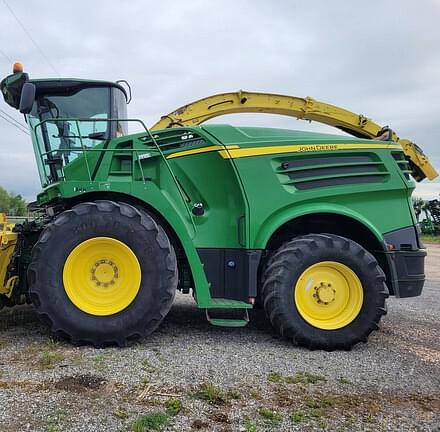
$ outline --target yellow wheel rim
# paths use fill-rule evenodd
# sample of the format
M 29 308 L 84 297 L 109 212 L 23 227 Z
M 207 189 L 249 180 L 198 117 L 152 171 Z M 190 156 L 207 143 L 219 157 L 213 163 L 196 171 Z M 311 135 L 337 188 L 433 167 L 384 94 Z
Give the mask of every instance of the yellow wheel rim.
M 300 276 L 295 286 L 294 293 L 295 304 L 299 313 L 306 322 L 317 328 L 327 330 L 335 330 L 346 326 L 352 322 L 360 312 L 363 302 L 363 289 L 362 284 L 357 275 L 348 267 L 342 263 L 330 261 L 323 261 L 308 267 Z
M 96 237 L 82 242 L 71 251 L 64 265 L 63 276 L 64 289 L 71 302 L 79 309 L 92 315 L 102 316 L 111 315 L 121 311 L 130 305 L 135 298 L 140 288 L 141 276 L 141 271 L 139 263 L 133 251 L 125 244 L 115 239 L 106 237 Z

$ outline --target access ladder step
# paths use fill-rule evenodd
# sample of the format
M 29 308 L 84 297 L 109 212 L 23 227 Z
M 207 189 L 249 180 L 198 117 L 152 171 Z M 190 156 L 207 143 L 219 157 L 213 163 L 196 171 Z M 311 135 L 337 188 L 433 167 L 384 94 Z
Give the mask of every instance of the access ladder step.
M 234 328 L 246 326 L 249 322 L 249 317 L 248 310 L 244 309 L 243 319 L 221 318 L 214 318 L 209 315 L 209 310 L 205 308 L 206 316 L 206 317 L 209 323 L 215 326 L 224 327 L 234 327 Z
M 208 309 L 252 309 L 253 305 L 249 303 L 244 302 L 244 301 L 228 299 L 220 298 L 212 298 L 208 303 L 204 303 L 201 307 Z

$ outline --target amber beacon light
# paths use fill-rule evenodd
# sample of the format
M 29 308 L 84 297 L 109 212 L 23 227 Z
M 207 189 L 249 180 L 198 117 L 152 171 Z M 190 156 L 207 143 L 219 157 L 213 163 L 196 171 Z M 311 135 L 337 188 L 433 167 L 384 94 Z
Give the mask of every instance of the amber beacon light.
M 23 72 L 23 65 L 21 63 L 17 62 L 13 64 L 13 73 L 19 73 Z

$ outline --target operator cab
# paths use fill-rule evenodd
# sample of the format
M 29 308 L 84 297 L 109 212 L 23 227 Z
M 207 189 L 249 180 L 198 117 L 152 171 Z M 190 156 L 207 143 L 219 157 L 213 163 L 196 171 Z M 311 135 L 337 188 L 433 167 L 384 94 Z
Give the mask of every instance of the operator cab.
M 71 163 L 80 156 L 86 157 L 91 148 L 104 149 L 108 146 L 109 140 L 127 134 L 127 118 L 127 111 L 126 107 L 128 99 L 125 89 L 117 83 L 102 81 L 96 81 L 73 79 L 57 79 L 29 80 L 27 74 L 16 72 L 2 81 L 2 92 L 7 103 L 23 112 L 29 126 L 36 156 L 41 181 L 43 186 L 63 179 L 63 168 Z
M 98 145 L 102 148 L 106 147 L 109 139 L 127 134 L 127 122 L 105 121 L 109 119 L 127 119 L 127 97 L 124 89 L 115 83 L 72 80 L 36 80 L 31 82 L 35 85 L 35 99 L 30 113 L 26 115 L 27 119 L 32 130 L 32 137 L 45 162 L 45 176 L 50 183 L 62 177 L 62 167 L 67 165 L 83 153 L 83 148 L 91 148 Z

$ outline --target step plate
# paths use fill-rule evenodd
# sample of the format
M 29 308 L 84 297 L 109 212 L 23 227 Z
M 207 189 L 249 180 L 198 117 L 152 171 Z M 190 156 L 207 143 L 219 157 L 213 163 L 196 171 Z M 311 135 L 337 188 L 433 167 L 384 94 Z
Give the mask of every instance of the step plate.
M 209 314 L 208 309 L 205 309 L 206 315 L 206 317 L 208 321 L 211 325 L 222 327 L 229 327 L 233 328 L 244 327 L 249 323 L 249 317 L 248 310 L 244 308 L 244 314 L 243 319 L 237 319 L 217 318 L 213 318 L 209 316 Z

